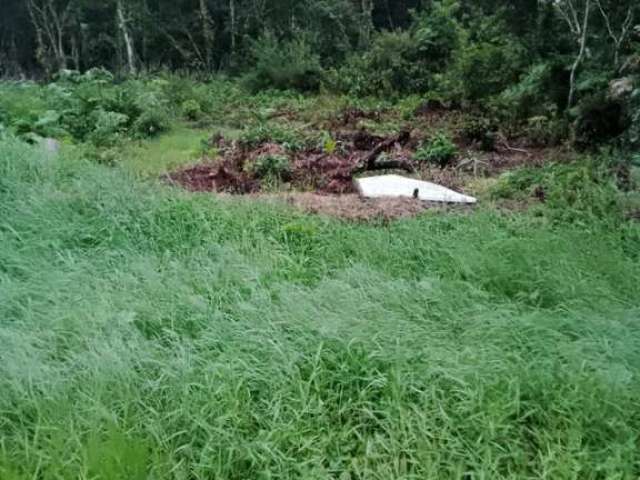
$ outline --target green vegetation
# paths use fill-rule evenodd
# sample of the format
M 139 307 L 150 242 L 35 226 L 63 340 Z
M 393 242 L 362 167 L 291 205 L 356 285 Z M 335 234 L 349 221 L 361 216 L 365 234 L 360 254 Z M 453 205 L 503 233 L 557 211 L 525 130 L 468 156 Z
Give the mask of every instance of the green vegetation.
M 281 179 L 286 178 L 291 172 L 291 166 L 289 158 L 285 155 L 279 154 L 264 154 L 255 159 L 254 163 L 249 167 L 254 170 L 259 178 L 266 178 L 271 177 Z
M 270 88 L 274 88 L 284 90 L 317 91 L 321 83 L 323 73 L 319 57 L 312 50 L 311 45 L 303 39 L 292 40 L 285 42 L 280 41 L 272 35 L 268 35 L 257 40 L 252 48 L 255 59 L 255 65 L 252 71 L 244 79 L 249 89 L 255 92 Z
M 419 149 L 415 153 L 414 158 L 419 162 L 423 162 L 432 163 L 444 167 L 448 165 L 455 157 L 458 153 L 458 150 L 456 146 L 447 134 L 443 132 L 438 132 L 433 138 L 428 141 L 423 143 Z
M 295 213 L 284 207 L 182 194 L 154 184 L 138 183 L 121 170 L 97 165 L 72 153 L 55 161 L 14 139 L 0 142 L 0 319 L 0 411 L 0 470 L 3 479 L 44 478 L 249 478 L 301 476 L 307 478 L 458 478 L 465 474 L 491 478 L 632 478 L 638 473 L 639 341 L 640 229 L 609 210 L 609 194 L 590 194 L 589 202 L 573 202 L 571 211 L 581 213 L 581 222 L 556 221 L 567 205 L 555 200 L 535 214 L 504 215 L 483 209 L 473 214 L 430 215 L 385 226 L 349 224 Z M 562 177 L 557 190 L 572 182 L 549 169 L 541 183 Z
M 113 146 L 122 137 L 139 138 L 153 136 L 168 129 L 170 121 L 170 106 L 164 90 L 169 84 L 161 79 L 130 80 L 122 84 L 115 83 L 111 74 L 103 70 L 91 70 L 82 75 L 71 72 L 60 75 L 58 80 L 44 87 L 29 83 L 3 83 L 0 92 L 0 118 L 20 136 L 34 142 L 40 137 L 65 137 L 75 141 L 86 141 L 97 147 Z
M 111 153 L 116 163 L 133 173 L 139 174 L 144 177 L 157 176 L 176 169 L 187 164 L 195 162 L 199 160 L 203 151 L 203 146 L 210 134 L 209 130 L 193 129 L 178 123 L 173 125 L 171 131 L 163 135 L 142 141 L 126 142 Z M 236 133 L 233 131 L 225 131 L 229 134 Z
M 0 16 L 0 480 L 425 479 L 640 479 L 640 26 L 640 3 L 630 0 L 432 0 L 168 1 L 2 0 Z M 356 198 L 352 177 L 394 167 L 478 197 L 477 207 L 437 209 L 418 201 L 389 202 Z
M 182 110 L 185 117 L 189 120 L 196 121 L 201 118 L 203 112 L 199 103 L 193 99 L 185 100 L 182 105 Z
M 306 140 L 302 134 L 293 128 L 276 123 L 263 121 L 259 121 L 246 127 L 240 135 L 239 141 L 248 148 L 253 148 L 265 143 L 273 143 L 282 145 L 285 149 L 294 151 L 300 149 L 305 145 Z
M 17 126 L 23 135 L 58 136 L 64 132 L 72 137 L 99 143 L 114 133 L 148 137 L 168 128 L 168 117 L 180 112 L 188 121 L 205 123 L 228 112 L 217 111 L 220 101 L 244 95 L 231 81 L 216 99 L 207 93 L 211 72 L 240 79 L 246 88 L 259 95 L 270 89 L 399 99 L 408 95 L 427 96 L 447 102 L 450 106 L 471 109 L 498 121 L 503 130 L 536 136 L 536 144 L 558 144 L 572 137 L 580 147 L 591 149 L 615 140 L 629 148 L 638 148 L 637 78 L 640 73 L 640 5 L 634 0 L 457 0 L 305 0 L 270 3 L 241 0 L 156 0 L 153 4 L 140 0 L 109 0 L 97 5 L 81 0 L 4 0 L 0 18 L 0 77 L 58 80 L 44 95 L 16 108 L 24 111 Z M 102 68 L 107 67 L 124 86 L 119 96 L 107 81 L 113 76 Z M 183 80 L 165 78 L 180 71 Z M 44 108 L 37 117 L 32 115 L 38 105 Z M 69 88 L 77 89 L 81 95 L 70 95 Z

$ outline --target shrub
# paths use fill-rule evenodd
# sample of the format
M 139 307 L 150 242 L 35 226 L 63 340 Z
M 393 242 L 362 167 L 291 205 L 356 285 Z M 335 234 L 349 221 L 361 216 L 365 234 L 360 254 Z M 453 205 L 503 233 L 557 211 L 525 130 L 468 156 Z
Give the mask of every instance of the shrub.
M 324 132 L 321 139 L 321 146 L 323 152 L 329 155 L 333 155 L 337 150 L 339 145 L 337 140 L 333 138 L 329 132 Z
M 607 219 L 620 219 L 621 209 L 618 193 L 614 180 L 608 169 L 609 160 L 601 158 L 597 159 L 586 159 L 580 162 L 569 164 L 551 164 L 539 169 L 528 168 L 509 172 L 502 176 L 491 192 L 493 198 L 524 199 L 535 196 L 543 200 L 549 217 L 558 222 L 581 222 L 590 218 Z
M 592 149 L 611 141 L 616 138 L 622 135 L 629 126 L 629 120 L 625 114 L 624 107 L 621 101 L 612 99 L 607 97 L 603 94 L 599 94 L 587 98 L 577 107 L 578 112 L 574 130 L 574 142 L 576 146 L 581 149 Z
M 113 76 L 104 69 L 93 69 L 83 74 L 73 71 L 64 71 L 57 75 L 56 81 L 44 87 L 29 83 L 2 86 L 0 93 L 0 112 L 15 133 L 23 138 L 54 137 L 69 137 L 78 142 L 90 142 L 96 146 L 111 146 L 118 136 L 127 135 L 131 137 L 149 136 L 167 129 L 170 124 L 171 106 L 163 90 L 164 81 L 160 79 L 138 79 L 115 83 Z
M 13 124 L 15 134 L 19 137 L 30 141 L 44 137 L 61 137 L 67 134 L 66 130 L 61 125 L 61 114 L 53 110 L 46 110 L 40 117 L 36 118 L 32 115 L 16 120 Z
M 450 60 L 452 51 L 456 48 L 459 40 L 459 28 L 454 15 L 458 5 L 454 2 L 435 2 L 432 7 L 413 17 L 412 29 L 404 31 L 381 32 L 376 35 L 370 48 L 364 55 L 359 53 L 350 56 L 342 67 L 332 72 L 329 82 L 331 88 L 358 96 L 367 95 L 381 95 L 392 96 L 397 94 L 422 93 L 434 86 L 434 74 L 442 71 Z
M 253 44 L 252 51 L 255 63 L 252 72 L 245 76 L 244 83 L 253 92 L 265 89 L 272 88 L 284 90 L 289 89 L 304 91 L 317 91 L 322 81 L 323 73 L 319 56 L 313 52 L 309 43 L 303 38 L 287 41 L 278 40 L 273 34 L 267 34 Z
M 555 117 L 555 118 L 542 115 L 528 118 L 524 133 L 529 143 L 535 146 L 551 146 L 560 144 L 563 140 L 567 138 L 569 134 L 569 125 L 563 118 Z
M 133 125 L 134 132 L 140 136 L 144 137 L 153 136 L 169 129 L 170 123 L 170 119 L 166 112 L 160 111 L 149 110 L 143 112 L 136 120 Z
M 441 80 L 439 87 L 444 95 L 452 98 L 461 97 L 466 100 L 475 103 L 498 94 L 517 81 L 524 68 L 528 59 L 527 51 L 517 38 L 505 33 L 508 30 L 498 16 L 481 17 L 474 21 L 461 37 L 458 47 L 452 54 L 453 61 Z
M 524 119 L 539 116 L 552 116 L 566 107 L 569 83 L 566 70 L 563 65 L 554 65 L 546 63 L 533 65 L 522 77 L 518 82 L 507 88 L 501 93 L 497 102 L 503 118 L 508 121 Z
M 516 46 L 486 42 L 467 44 L 458 54 L 456 64 L 453 73 L 461 84 L 461 92 L 463 97 L 468 100 L 475 101 L 497 94 L 517 79 L 519 59 L 522 57 Z
M 423 143 L 414 156 L 414 160 L 415 160 L 421 163 L 429 163 L 436 164 L 442 167 L 448 166 L 458 153 L 458 149 L 449 136 L 445 133 L 442 132 L 435 135 L 430 141 Z
M 372 86 L 368 73 L 369 69 L 367 59 L 362 55 L 350 54 L 339 68 L 329 69 L 324 78 L 325 87 L 330 90 L 349 94 L 360 98 L 371 94 L 377 89 Z
M 158 92 L 151 90 L 138 96 L 134 103 L 135 109 L 137 114 L 133 126 L 134 132 L 140 136 L 153 136 L 169 129 L 170 125 L 170 117 L 167 104 Z
M 192 100 L 187 100 L 182 103 L 182 111 L 184 116 L 189 120 L 195 121 L 199 119 L 202 114 L 202 110 L 200 104 L 196 100 L 190 99 Z
M 414 15 L 411 30 L 419 57 L 428 63 L 432 71 L 441 71 L 445 69 L 461 40 L 462 29 L 457 20 L 456 15 L 459 9 L 459 2 L 452 0 L 435 1 L 430 8 L 423 10 L 419 13 Z
M 428 85 L 429 69 L 420 69 L 419 64 L 414 61 L 417 53 L 416 46 L 410 32 L 383 32 L 378 35 L 366 57 L 368 62 L 369 78 L 373 85 L 377 85 L 375 93 L 391 95 L 395 93 L 403 93 L 417 90 Z M 418 88 L 417 83 L 421 84 Z
M 464 117 L 460 130 L 461 135 L 466 141 L 479 144 L 481 149 L 485 151 L 491 151 L 495 150 L 496 139 L 498 128 L 495 121 L 485 116 L 477 115 L 470 115 Z
M 97 147 L 106 147 L 113 146 L 118 138 L 124 131 L 129 120 L 128 116 L 123 114 L 101 110 L 94 111 L 92 121 L 95 125 L 94 129 L 89 135 L 87 139 Z
M 291 164 L 289 159 L 286 155 L 272 154 L 267 154 L 257 157 L 251 166 L 250 169 L 258 178 L 265 179 L 273 178 L 282 180 L 286 180 L 289 176 L 291 172 Z
M 281 145 L 288 150 L 299 150 L 303 148 L 307 141 L 296 131 L 292 129 L 283 127 L 279 125 L 266 122 L 261 122 L 245 129 L 240 136 L 240 141 L 246 148 L 254 148 L 262 144 L 269 142 L 276 143 Z
M 2 82 L 0 85 L 0 120 L 8 126 L 12 123 L 22 119 L 31 119 L 36 118 L 51 108 L 49 103 L 50 97 L 43 95 L 43 89 L 37 84 L 30 82 Z

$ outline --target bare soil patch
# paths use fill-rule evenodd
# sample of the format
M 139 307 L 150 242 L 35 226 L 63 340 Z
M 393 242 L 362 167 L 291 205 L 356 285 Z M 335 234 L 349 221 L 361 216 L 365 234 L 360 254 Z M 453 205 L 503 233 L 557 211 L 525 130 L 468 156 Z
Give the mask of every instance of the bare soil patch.
M 429 203 L 407 198 L 373 199 L 363 198 L 356 194 L 334 195 L 324 195 L 310 192 L 306 193 L 293 193 L 261 196 L 285 202 L 305 212 L 355 221 L 367 221 L 377 219 L 388 220 L 411 217 L 415 216 L 432 207 Z
M 336 136 L 339 142 L 334 151 L 327 152 L 317 148 L 310 148 L 296 152 L 288 152 L 279 144 L 266 142 L 256 146 L 249 147 L 238 142 L 227 142 L 222 136 L 212 139 L 221 154 L 221 158 L 214 160 L 205 158 L 200 164 L 170 173 L 167 177 L 172 183 L 176 183 L 191 191 L 213 191 L 237 194 L 246 194 L 260 192 L 263 180 L 249 168 L 257 159 L 269 155 L 284 155 L 290 159 L 292 170 L 288 172 L 284 180 L 295 190 L 313 190 L 320 193 L 337 194 L 354 193 L 353 179 L 356 174 L 371 171 L 394 169 L 399 169 L 410 172 L 416 171 L 416 167 L 411 160 L 411 151 L 406 147 L 412 137 L 408 131 L 386 138 L 376 136 L 361 131 L 353 133 L 343 132 Z
M 347 109 L 332 120 L 330 125 L 319 125 L 318 130 L 328 126 L 336 145 L 328 151 L 320 146 L 292 151 L 277 143 L 265 142 L 258 145 L 246 145 L 239 141 L 230 141 L 221 135 L 214 135 L 209 142 L 220 153 L 218 158 L 203 158 L 201 163 L 167 174 L 165 180 L 191 191 L 249 195 L 254 195 L 258 198 L 283 200 L 305 211 L 354 220 L 378 218 L 398 218 L 415 215 L 433 206 L 411 199 L 362 199 L 356 193 L 353 182 L 355 176 L 376 174 L 382 171 L 401 171 L 405 174 L 442 185 L 462 193 L 473 193 L 467 186 L 477 177 L 493 177 L 511 169 L 523 166 L 541 166 L 558 149 L 530 148 L 515 148 L 501 141 L 493 152 L 484 152 L 472 144 L 457 140 L 461 154 L 454 164 L 446 168 L 416 163 L 412 158 L 427 130 L 422 123 L 426 117 L 433 123 L 440 123 L 448 115 L 455 117 L 460 112 L 447 112 L 449 107 L 434 103 L 424 105 L 415 113 L 420 125 L 412 130 L 408 126 L 397 134 L 384 136 L 372 133 L 357 126 L 361 119 L 380 120 L 380 112 L 366 112 L 356 109 Z M 280 179 L 284 193 L 265 193 L 272 187 L 251 168 L 257 160 L 266 156 L 283 156 L 288 158 L 291 168 Z

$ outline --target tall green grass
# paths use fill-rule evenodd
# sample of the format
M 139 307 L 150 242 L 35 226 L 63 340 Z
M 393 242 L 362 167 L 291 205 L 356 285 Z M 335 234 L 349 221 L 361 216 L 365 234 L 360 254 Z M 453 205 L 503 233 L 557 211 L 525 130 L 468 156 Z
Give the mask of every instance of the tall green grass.
M 302 215 L 283 207 L 190 194 L 133 179 L 124 171 L 85 162 L 72 153 L 56 160 L 10 139 L 0 142 L 0 479 L 342 479 L 634 479 L 640 475 L 640 281 L 640 232 L 637 225 L 601 219 L 568 225 L 525 214 L 504 215 L 482 209 L 472 214 L 434 214 L 390 224 L 358 225 Z

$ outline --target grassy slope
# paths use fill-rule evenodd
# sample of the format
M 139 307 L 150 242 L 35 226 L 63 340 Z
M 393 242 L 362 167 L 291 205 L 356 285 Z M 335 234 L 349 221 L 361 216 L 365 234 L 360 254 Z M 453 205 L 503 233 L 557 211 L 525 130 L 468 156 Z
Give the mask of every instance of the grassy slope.
M 122 164 L 130 171 L 146 176 L 157 176 L 180 167 L 186 163 L 196 162 L 202 149 L 201 142 L 206 141 L 211 132 L 207 130 L 190 129 L 187 125 L 175 124 L 169 132 L 161 136 L 143 141 L 131 141 L 127 143 L 121 156 L 126 159 Z
M 578 226 L 555 226 L 526 214 L 507 216 L 484 210 L 471 215 L 429 216 L 384 226 L 346 224 L 306 216 L 278 207 L 190 195 L 133 180 L 125 171 L 88 164 L 71 157 L 53 161 L 13 141 L 0 142 L 0 470 L 0 479 L 99 478 L 103 479 L 392 478 L 636 478 L 640 473 L 640 347 L 640 246 L 638 226 L 591 223 Z

